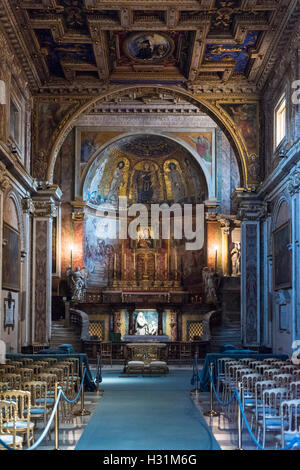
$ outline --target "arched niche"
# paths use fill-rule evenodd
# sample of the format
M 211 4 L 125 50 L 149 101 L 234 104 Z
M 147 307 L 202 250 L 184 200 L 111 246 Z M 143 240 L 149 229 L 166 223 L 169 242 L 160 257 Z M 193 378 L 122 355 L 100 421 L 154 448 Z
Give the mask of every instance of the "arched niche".
M 82 115 L 86 113 L 95 105 L 109 98 L 113 98 L 124 92 L 144 89 L 146 91 L 155 89 L 161 93 L 171 93 L 176 98 L 184 99 L 198 108 L 212 118 L 223 131 L 227 137 L 237 157 L 241 178 L 241 186 L 248 187 L 247 149 L 244 142 L 228 118 L 227 114 L 206 100 L 195 96 L 188 92 L 174 87 L 167 87 L 143 85 L 136 86 L 134 85 L 123 87 L 118 87 L 112 90 L 107 90 L 100 95 L 93 98 L 78 108 L 61 124 L 51 149 L 48 162 L 47 179 L 49 182 L 53 182 L 53 178 L 55 163 L 60 149 L 65 139 L 69 133 L 76 124 L 76 120 Z
M 84 170 L 81 179 L 79 194 L 79 196 L 84 196 L 87 187 L 87 183 L 90 179 L 90 175 L 95 172 L 97 168 L 101 167 L 101 155 L 104 155 L 105 151 L 110 149 L 115 144 L 125 139 L 132 137 L 147 135 L 157 136 L 163 139 L 169 140 L 178 144 L 178 149 L 182 151 L 186 157 L 188 156 L 199 165 L 199 171 L 204 177 L 201 179 L 205 181 L 203 192 L 206 198 L 214 197 L 214 183 L 207 167 L 195 150 L 187 144 L 187 143 L 176 137 L 167 135 L 161 132 L 148 131 L 132 132 L 134 131 L 122 134 L 112 139 L 99 148 L 97 150 L 91 157 L 88 164 Z

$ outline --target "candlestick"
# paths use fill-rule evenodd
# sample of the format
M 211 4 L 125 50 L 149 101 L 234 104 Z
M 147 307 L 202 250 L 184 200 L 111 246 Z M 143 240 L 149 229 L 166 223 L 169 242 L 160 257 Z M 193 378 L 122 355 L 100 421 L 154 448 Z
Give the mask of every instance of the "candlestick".
M 217 248 L 215 251 L 215 271 L 217 271 Z

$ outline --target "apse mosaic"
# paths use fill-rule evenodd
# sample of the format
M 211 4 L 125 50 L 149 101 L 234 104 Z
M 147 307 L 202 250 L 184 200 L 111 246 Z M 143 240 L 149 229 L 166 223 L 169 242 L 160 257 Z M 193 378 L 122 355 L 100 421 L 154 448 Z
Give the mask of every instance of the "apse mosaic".
M 125 137 L 110 145 L 98 155 L 91 165 L 85 179 L 83 197 L 91 206 L 116 206 L 119 196 L 127 196 L 129 202 L 142 203 L 159 203 L 164 201 L 175 202 L 188 202 L 203 201 L 207 192 L 207 184 L 202 169 L 189 152 L 174 141 L 161 136 L 153 135 L 140 135 Z M 91 146 L 90 154 L 95 153 L 95 146 Z M 88 148 L 85 142 L 84 147 L 88 154 Z M 204 156 L 210 156 L 207 152 Z M 188 178 L 189 184 L 185 183 Z

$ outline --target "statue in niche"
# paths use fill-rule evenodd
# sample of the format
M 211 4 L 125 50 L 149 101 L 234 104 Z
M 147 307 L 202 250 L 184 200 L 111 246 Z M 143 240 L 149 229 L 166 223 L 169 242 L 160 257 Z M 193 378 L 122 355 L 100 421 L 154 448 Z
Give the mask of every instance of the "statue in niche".
M 239 241 L 234 243 L 234 247 L 231 251 L 231 258 L 232 272 L 232 276 L 239 276 L 240 274 L 240 255 L 241 257 L 240 249 L 240 245 Z
M 86 296 L 87 281 L 88 275 L 88 271 L 85 267 L 81 268 L 79 266 L 73 271 L 70 266 L 67 271 L 67 275 L 69 282 L 69 286 L 71 290 L 72 294 L 72 300 L 79 301 L 84 301 Z
M 135 327 L 136 335 L 148 335 L 150 334 L 149 330 L 149 326 L 147 321 L 143 313 L 144 312 L 139 312 L 136 319 Z
M 114 172 L 113 178 L 111 182 L 110 187 L 107 198 L 112 202 L 116 202 L 119 195 L 120 188 L 124 183 L 123 171 L 122 171 L 125 166 L 125 165 L 124 161 L 119 161 L 121 162 L 118 162 L 117 166 Z
M 219 282 L 219 279 L 213 268 L 211 268 L 205 267 L 202 272 L 202 276 L 204 287 L 205 301 L 209 304 L 216 304 L 218 300 L 217 295 L 217 290 Z
M 168 175 L 169 180 L 170 178 L 172 192 L 175 202 L 180 200 L 184 198 L 185 194 L 184 186 L 183 186 L 180 174 L 175 163 L 174 162 L 170 162 L 168 166 L 169 170 Z

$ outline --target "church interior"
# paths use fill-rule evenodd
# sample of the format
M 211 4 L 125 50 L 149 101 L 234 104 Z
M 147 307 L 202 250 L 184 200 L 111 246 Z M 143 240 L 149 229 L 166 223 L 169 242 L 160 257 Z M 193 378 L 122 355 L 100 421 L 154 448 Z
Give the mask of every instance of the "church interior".
M 192 0 L 155 2 L 127 0 L 0 0 L 0 369 L 0 449 L 65 450 L 261 450 L 300 449 L 300 2 L 296 0 Z

